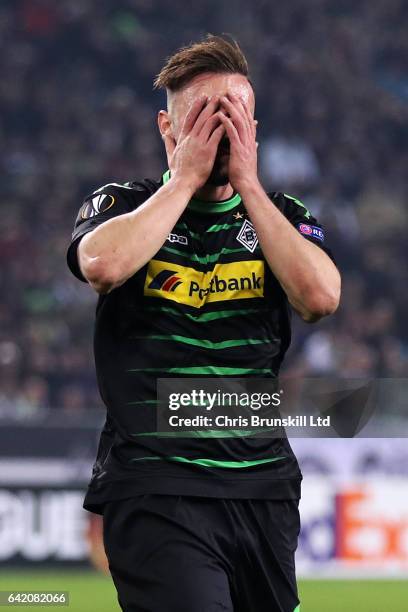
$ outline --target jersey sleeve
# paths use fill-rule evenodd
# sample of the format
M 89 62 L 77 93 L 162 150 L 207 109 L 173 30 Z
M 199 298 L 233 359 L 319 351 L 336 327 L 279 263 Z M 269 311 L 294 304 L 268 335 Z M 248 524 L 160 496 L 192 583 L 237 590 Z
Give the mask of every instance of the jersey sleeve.
M 83 236 L 108 220 L 120 215 L 130 212 L 136 207 L 133 202 L 132 193 L 132 189 L 123 186 L 111 184 L 103 186 L 85 198 L 80 208 L 76 218 L 70 244 L 67 251 L 67 264 L 72 273 L 80 280 L 87 282 L 80 269 L 78 261 L 77 250 L 80 241 Z
M 335 264 L 334 256 L 327 244 L 326 234 L 324 228 L 300 200 L 287 194 L 276 192 L 270 195 L 271 199 L 300 234 L 306 239 L 315 244 L 325 252 Z

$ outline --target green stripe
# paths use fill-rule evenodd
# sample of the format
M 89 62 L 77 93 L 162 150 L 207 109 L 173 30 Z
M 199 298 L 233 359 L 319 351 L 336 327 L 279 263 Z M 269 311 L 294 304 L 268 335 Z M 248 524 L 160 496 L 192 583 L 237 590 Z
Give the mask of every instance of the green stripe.
M 162 246 L 162 250 L 164 250 L 173 254 L 179 255 L 182 256 L 187 259 L 201 263 L 199 258 L 195 253 L 191 253 L 191 254 L 180 250 L 173 247 L 166 246 Z M 203 263 L 207 263 L 205 258 L 200 257 L 202 258 L 200 259 L 204 259 Z
M 228 224 L 228 223 L 223 224 L 219 224 L 213 225 L 208 228 L 207 227 L 206 233 L 209 232 L 218 232 L 224 230 L 228 230 L 235 227 L 242 227 L 243 221 L 243 220 L 232 223 Z
M 217 350 L 226 348 L 230 348 L 238 346 L 244 346 L 270 343 L 271 339 L 234 339 L 217 342 L 213 342 L 209 340 L 201 340 L 197 338 L 193 338 L 179 335 L 151 334 L 153 335 L 139 336 L 133 336 L 130 338 L 137 340 L 156 340 L 173 341 L 204 348 Z
M 174 308 L 163 306 L 145 306 L 143 310 L 151 311 L 166 312 L 174 314 L 174 315 L 186 317 L 195 322 L 206 322 L 226 318 L 254 313 L 264 312 L 264 309 L 253 308 L 230 310 L 208 312 L 195 315 L 182 312 Z
M 306 211 L 304 216 L 309 219 L 311 215 L 310 211 L 307 208 L 301 201 L 296 198 L 284 193 L 284 196 L 293 201 L 300 206 Z
M 171 247 L 167 246 L 163 246 L 161 250 L 174 254 L 179 255 L 189 260 L 204 264 L 216 262 L 219 260 L 220 256 L 225 255 L 243 252 L 248 253 L 248 249 L 244 247 L 234 248 L 228 248 L 224 247 L 219 253 L 207 254 L 203 256 L 199 256 L 195 253 L 190 253 Z
M 277 428 L 272 428 L 260 428 L 252 430 L 248 430 L 240 429 L 241 430 L 230 429 L 220 430 L 222 429 L 212 430 L 211 429 L 205 430 L 196 430 L 176 431 L 160 432 L 156 431 L 152 432 L 146 432 L 130 433 L 129 435 L 136 437 L 147 437 L 170 438 L 227 438 L 250 437 L 257 434 L 264 433 L 275 430 Z
M 178 374 L 214 375 L 218 376 L 229 375 L 254 374 L 271 374 L 271 370 L 266 368 L 240 368 L 226 367 L 212 366 L 207 366 L 176 367 L 168 368 L 133 368 L 125 370 L 128 372 L 138 372 L 142 371 L 147 372 L 162 372 Z
M 194 211 L 206 213 L 212 213 L 225 212 L 235 207 L 241 203 L 241 196 L 236 192 L 230 199 L 223 201 L 217 201 L 215 202 L 199 200 L 193 197 L 188 204 L 188 208 Z M 163 184 L 167 183 L 170 178 L 170 170 L 167 170 L 163 175 Z
M 195 232 L 187 228 L 186 228 L 185 224 L 176 224 L 176 228 L 188 231 L 193 238 L 200 241 L 203 237 L 204 233 L 213 233 L 226 230 L 230 230 L 234 228 L 238 228 L 242 227 L 243 221 L 244 220 L 236 222 L 230 224 L 226 223 L 227 224 L 215 225 L 211 226 L 204 231 L 206 232 L 198 233 L 200 232 Z
M 300 604 L 292 611 L 295 612 L 300 612 L 301 608 L 300 609 Z
M 166 460 L 184 463 L 201 465 L 207 467 L 212 467 L 232 469 L 240 469 L 274 462 L 286 458 L 284 457 L 277 457 L 266 459 L 243 461 L 226 461 L 201 458 L 199 459 L 190 459 L 178 456 L 168 456 L 164 458 L 155 456 L 153 457 L 144 457 L 131 459 L 131 461 L 152 460 Z
M 212 233 L 226 230 L 230 230 L 234 228 L 238 228 L 242 227 L 243 220 L 232 223 L 228 224 L 230 223 L 212 225 L 203 232 L 200 233 L 190 230 L 184 222 L 180 222 L 175 225 L 175 229 L 189 232 L 192 237 L 197 240 L 201 240 L 205 233 Z

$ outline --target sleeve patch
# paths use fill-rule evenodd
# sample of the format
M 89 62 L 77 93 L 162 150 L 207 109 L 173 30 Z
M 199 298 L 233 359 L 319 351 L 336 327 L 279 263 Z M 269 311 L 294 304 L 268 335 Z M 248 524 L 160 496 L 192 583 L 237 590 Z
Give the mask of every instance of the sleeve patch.
M 114 196 L 107 194 L 98 194 L 87 200 L 82 207 L 81 212 L 81 219 L 89 219 L 101 213 L 105 212 L 111 208 L 115 202 Z
M 299 227 L 298 228 L 299 232 L 307 236 L 318 239 L 322 242 L 324 241 L 324 231 L 320 228 L 318 227 L 302 223 L 297 226 Z

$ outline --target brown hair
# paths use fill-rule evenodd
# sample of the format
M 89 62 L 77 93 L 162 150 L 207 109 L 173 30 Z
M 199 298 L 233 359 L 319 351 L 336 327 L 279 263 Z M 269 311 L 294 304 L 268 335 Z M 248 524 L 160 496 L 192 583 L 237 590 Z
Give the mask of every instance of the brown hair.
M 205 72 L 241 74 L 248 77 L 248 66 L 247 61 L 237 42 L 233 38 L 229 40 L 224 37 L 208 34 L 203 40 L 181 48 L 176 53 L 169 57 L 154 81 L 154 88 L 164 88 L 171 91 L 177 91 L 196 76 Z

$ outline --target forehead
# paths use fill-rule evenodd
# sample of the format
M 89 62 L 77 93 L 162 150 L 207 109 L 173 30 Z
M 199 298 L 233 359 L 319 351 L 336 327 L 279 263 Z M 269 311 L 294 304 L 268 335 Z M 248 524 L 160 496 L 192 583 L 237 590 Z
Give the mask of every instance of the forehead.
M 231 93 L 240 97 L 253 108 L 255 104 L 254 92 L 247 78 L 240 74 L 224 74 L 204 73 L 197 76 L 180 90 L 172 93 L 169 97 L 169 101 L 178 104 L 190 106 L 197 98 L 204 95 L 208 96 L 217 95 L 221 96 L 226 94 Z

